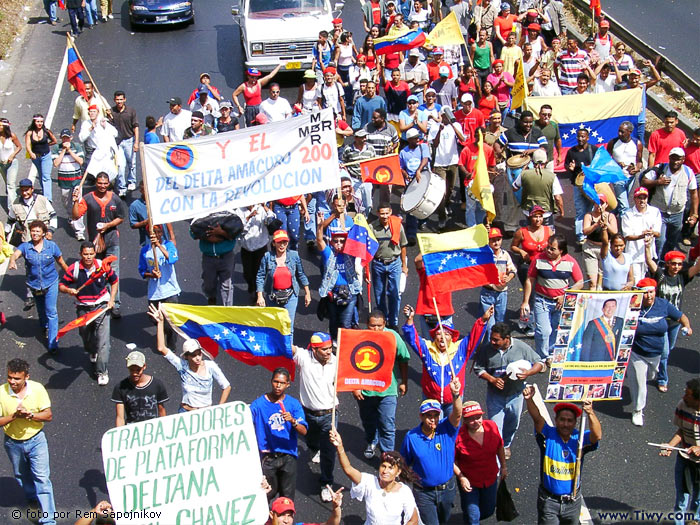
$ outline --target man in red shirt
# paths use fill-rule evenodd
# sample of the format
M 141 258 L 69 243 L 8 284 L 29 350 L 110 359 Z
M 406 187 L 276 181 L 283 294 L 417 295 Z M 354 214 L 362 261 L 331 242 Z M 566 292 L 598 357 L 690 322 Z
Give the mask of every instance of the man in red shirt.
M 429 78 L 429 84 L 440 77 L 440 70 L 441 66 L 447 66 L 449 70 L 448 78 L 453 78 L 452 70 L 450 66 L 447 62 L 443 60 L 444 50 L 439 47 L 435 47 L 432 52 L 432 60 L 427 63 L 428 74 Z
M 650 134 L 648 146 L 649 153 L 648 162 L 649 168 L 658 164 L 669 162 L 669 152 L 675 147 L 683 148 L 687 142 L 686 134 L 681 130 L 677 128 L 678 120 L 678 114 L 674 111 L 668 111 L 664 117 L 664 127 L 656 130 Z
M 479 128 L 473 132 L 473 140 L 466 143 L 460 154 L 458 166 L 464 194 L 466 206 L 465 215 L 465 220 L 468 227 L 473 226 L 482 222 L 485 216 L 485 212 L 481 206 L 470 193 L 469 189 L 472 182 L 478 156 L 478 139 L 484 132 L 484 128 Z M 487 166 L 489 172 L 495 169 L 496 162 L 493 148 L 484 141 L 483 148 Z
M 476 129 L 485 127 L 485 120 L 482 112 L 474 108 L 473 96 L 469 93 L 462 94 L 461 101 L 462 105 L 460 109 L 455 112 L 455 119 L 461 124 L 465 138 L 464 142 L 467 143 L 474 141 L 475 133 Z

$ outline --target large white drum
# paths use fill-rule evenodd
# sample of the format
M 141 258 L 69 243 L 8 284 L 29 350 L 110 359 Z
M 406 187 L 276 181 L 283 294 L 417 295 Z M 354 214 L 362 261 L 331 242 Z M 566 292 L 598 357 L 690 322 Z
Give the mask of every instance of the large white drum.
M 441 203 L 445 195 L 446 187 L 446 181 L 434 173 L 426 172 L 421 173 L 420 182 L 415 177 L 408 185 L 401 199 L 401 207 L 403 211 L 410 214 L 419 219 L 426 219 L 433 214 Z

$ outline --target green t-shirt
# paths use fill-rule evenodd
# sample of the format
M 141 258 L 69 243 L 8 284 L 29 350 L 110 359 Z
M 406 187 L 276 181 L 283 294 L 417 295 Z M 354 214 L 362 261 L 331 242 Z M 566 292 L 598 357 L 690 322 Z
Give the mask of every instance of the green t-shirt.
M 410 354 L 403 339 L 399 335 L 398 333 L 393 330 L 385 328 L 385 331 L 391 332 L 395 336 L 397 350 L 396 353 L 395 364 L 407 362 L 410 360 Z M 392 381 L 388 389 L 382 392 L 374 391 L 369 391 L 363 390 L 362 392 L 363 396 L 374 397 L 398 396 L 398 384 L 395 372 L 392 372 Z

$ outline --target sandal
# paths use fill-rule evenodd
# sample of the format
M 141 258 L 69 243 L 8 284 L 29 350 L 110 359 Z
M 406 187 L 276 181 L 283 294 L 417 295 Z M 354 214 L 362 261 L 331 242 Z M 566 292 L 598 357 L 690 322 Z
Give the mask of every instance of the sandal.
M 658 384 L 657 387 L 657 388 L 660 392 L 665 393 L 669 390 L 668 389 L 667 385 Z

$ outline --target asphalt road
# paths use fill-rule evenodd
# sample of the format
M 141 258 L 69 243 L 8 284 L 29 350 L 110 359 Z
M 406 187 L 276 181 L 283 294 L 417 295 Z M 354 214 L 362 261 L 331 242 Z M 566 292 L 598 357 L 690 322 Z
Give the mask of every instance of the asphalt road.
M 48 356 L 37 335 L 36 311 L 22 312 L 24 274 L 20 271 L 8 273 L 3 282 L 0 306 L 9 319 L 1 335 L 0 363 L 18 355 L 32 363 L 32 378 L 46 384 L 53 403 L 54 421 L 46 426 L 50 447 L 52 474 L 57 505 L 62 510 L 86 509 L 107 496 L 100 449 L 101 435 L 115 423 L 110 389 L 126 374 L 123 360 L 130 342 L 147 352 L 149 372 L 166 382 L 171 398 L 167 406 L 169 414 L 177 410 L 179 395 L 177 378 L 171 366 L 153 352 L 154 332 L 145 315 L 146 285 L 137 272 L 138 234 L 122 226 L 122 320 L 112 322 L 111 384 L 109 388 L 99 388 L 90 373 L 92 369 L 75 332 L 64 339 L 58 357 Z M 175 30 L 131 33 L 126 22 L 126 2 L 116 9 L 115 20 L 86 32 L 78 40 L 79 49 L 103 93 L 108 94 L 122 88 L 143 122 L 147 114 L 158 116 L 169 110 L 165 101 L 172 96 L 186 97 L 195 86 L 200 72 L 209 71 L 213 84 L 228 94 L 242 81 L 237 29 L 230 20 L 228 2 L 198 1 L 196 25 Z M 623 401 L 596 404 L 605 434 L 599 451 L 587 457 L 583 475 L 583 492 L 591 512 L 614 510 L 670 510 L 673 503 L 673 460 L 660 458 L 645 442 L 666 440 L 672 435 L 671 418 L 686 381 L 700 374 L 699 337 L 681 338 L 670 360 L 670 393 L 662 394 L 650 387 L 645 428 L 631 426 L 628 389 Z M 31 25 L 22 56 L 5 93 L 0 100 L 0 110 L 13 121 L 15 131 L 21 133 L 35 111 L 47 111 L 63 51 L 67 26 Z M 525 413 L 513 446 L 509 483 L 521 515 L 516 523 L 534 524 L 539 461 L 529 416 Z M 200 288 L 200 256 L 195 243 L 188 237 L 185 224 L 176 224 L 180 261 L 177 266 L 182 303 L 204 304 Z M 300 521 L 325 521 L 329 509 L 318 500 L 317 466 L 311 466 L 305 446 L 301 444 L 296 502 Z M 233 385 L 232 399 L 250 402 L 269 389 L 269 373 L 261 368 L 251 368 L 223 355 L 217 360 Z M 371 473 L 377 465 L 362 458 L 364 445 L 357 408 L 350 394 L 341 395 L 339 426 L 355 466 Z M 418 424 L 416 409 L 420 399 L 420 365 L 415 355 L 411 360 L 409 393 L 399 401 L 397 416 L 397 448 L 407 430 Z M 23 498 L 5 459 L 0 460 L 0 523 L 12 524 L 11 511 L 23 505 Z M 455 293 L 456 326 L 466 333 L 478 314 L 478 290 Z M 315 318 L 315 301 L 310 309 L 299 308 L 295 330 L 296 342 L 305 346 L 312 331 L 328 328 Z M 69 126 L 75 95 L 63 84 L 53 130 Z M 59 209 L 60 229 L 56 238 L 69 262 L 77 257 L 78 242 L 66 235 L 65 211 Z M 345 523 L 363 523 L 364 504 L 345 498 L 344 511 Z M 300 248 L 314 291 L 319 287 L 318 256 Z M 471 374 L 466 383 L 466 398 L 484 402 L 486 385 Z M 691 284 L 684 307 L 695 327 L 699 327 L 696 284 Z M 358 2 L 347 5 L 345 17 L 356 36 L 361 34 Z M 64 295 L 58 300 L 61 324 L 74 318 L 74 307 Z M 284 97 L 294 100 L 299 78 L 282 78 Z M 513 319 L 521 295 L 517 285 L 512 286 L 508 313 Z M 414 303 L 417 280 L 413 272 L 402 303 Z M 564 181 L 568 216 L 573 214 L 571 187 Z M 563 220 L 560 231 L 571 235 L 572 219 Z M 348 486 L 347 477 L 337 467 L 336 482 Z M 240 284 L 236 289 L 236 301 L 242 303 L 246 296 Z M 450 523 L 462 522 L 458 506 Z M 238 283 L 242 282 L 240 262 L 235 269 Z M 28 171 L 29 162 L 21 160 L 21 173 Z M 545 376 L 538 377 L 540 388 L 545 384 Z M 418 251 L 409 249 L 411 260 Z
M 698 18 L 700 14 L 700 4 L 694 0 L 671 0 L 661 3 L 650 0 L 617 0 L 603 2 L 603 10 L 625 26 L 640 38 L 659 52 L 667 57 L 692 77 L 696 78 L 700 77 L 700 65 L 694 51 L 700 43 Z

